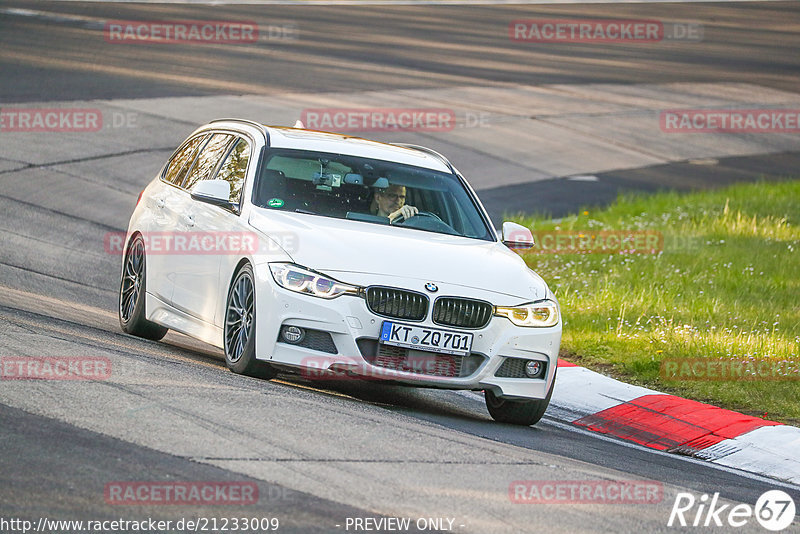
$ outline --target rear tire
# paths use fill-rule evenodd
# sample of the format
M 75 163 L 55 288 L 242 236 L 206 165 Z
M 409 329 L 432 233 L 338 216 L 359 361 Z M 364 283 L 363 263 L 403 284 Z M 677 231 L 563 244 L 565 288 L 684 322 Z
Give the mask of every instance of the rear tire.
M 146 259 L 144 241 L 141 235 L 137 235 L 128 245 L 125 256 L 124 269 L 120 283 L 118 314 L 121 327 L 124 332 L 136 336 L 156 341 L 161 340 L 167 333 L 168 329 L 145 319 L 146 269 Z
M 253 271 L 251 265 L 245 263 L 237 273 L 229 290 L 226 302 L 226 309 L 224 329 L 224 349 L 227 368 L 236 373 L 257 378 L 270 379 L 277 375 L 277 371 L 268 363 L 256 359 L 255 352 L 256 313 L 255 298 L 255 287 Z
M 528 400 L 515 400 L 503 399 L 496 396 L 494 392 L 489 389 L 485 390 L 485 402 L 488 410 L 493 419 L 498 422 L 518 425 L 529 426 L 536 424 L 543 416 L 549 404 L 555 384 L 555 376 L 545 399 Z

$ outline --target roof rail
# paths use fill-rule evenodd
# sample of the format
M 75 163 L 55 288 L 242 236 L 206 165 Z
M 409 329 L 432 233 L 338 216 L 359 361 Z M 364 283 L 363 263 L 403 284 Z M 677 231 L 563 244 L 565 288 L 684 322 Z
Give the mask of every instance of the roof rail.
M 249 125 L 254 126 L 260 130 L 268 146 L 270 142 L 270 137 L 268 129 L 266 126 L 255 121 L 250 120 L 246 119 L 230 118 L 224 118 L 220 119 L 211 120 L 209 124 L 228 121 L 229 122 L 237 122 Z
M 258 123 L 258 122 L 246 119 L 232 118 L 224 118 L 220 119 L 216 119 L 209 122 L 211 123 L 224 122 L 236 122 L 245 123 L 254 126 L 258 127 L 260 129 L 265 129 L 265 125 Z
M 432 149 L 419 145 L 403 143 L 391 143 L 392 145 L 400 147 L 408 148 L 424 152 L 437 158 L 445 164 L 449 168 L 454 171 L 453 167 L 447 158 L 440 153 Z

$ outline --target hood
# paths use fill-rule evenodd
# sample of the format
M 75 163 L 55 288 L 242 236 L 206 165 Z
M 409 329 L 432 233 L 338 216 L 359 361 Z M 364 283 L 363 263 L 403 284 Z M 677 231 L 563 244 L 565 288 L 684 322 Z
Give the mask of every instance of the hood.
M 501 243 L 435 233 L 400 227 L 259 208 L 255 208 L 248 219 L 252 227 L 283 244 L 286 252 L 295 263 L 332 276 L 344 282 L 357 283 L 357 273 L 419 280 L 425 282 L 443 283 L 485 290 L 530 300 L 544 299 L 548 293 L 546 284 L 537 274 L 530 270 L 519 256 Z

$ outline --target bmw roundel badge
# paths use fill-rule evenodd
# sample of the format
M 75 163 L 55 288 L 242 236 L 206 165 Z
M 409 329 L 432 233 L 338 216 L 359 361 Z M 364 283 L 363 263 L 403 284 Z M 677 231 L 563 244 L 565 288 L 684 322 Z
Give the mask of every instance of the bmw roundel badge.
M 436 284 L 432 283 L 426 283 L 425 285 L 425 289 L 428 291 L 433 293 L 438 291 L 438 288 Z

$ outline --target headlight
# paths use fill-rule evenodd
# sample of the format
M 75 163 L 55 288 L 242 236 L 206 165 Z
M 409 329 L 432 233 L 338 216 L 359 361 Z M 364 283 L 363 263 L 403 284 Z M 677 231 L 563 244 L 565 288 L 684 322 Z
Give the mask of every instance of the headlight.
M 269 265 L 274 280 L 282 287 L 289 290 L 322 298 L 331 299 L 346 293 L 359 295 L 360 287 L 342 283 L 326 276 L 296 265 L 288 263 L 273 263 Z
M 518 326 L 529 327 L 550 327 L 559 323 L 559 310 L 556 302 L 549 300 L 543 300 L 532 303 L 514 307 L 509 307 L 495 306 L 495 315 L 506 317 L 513 323 Z

